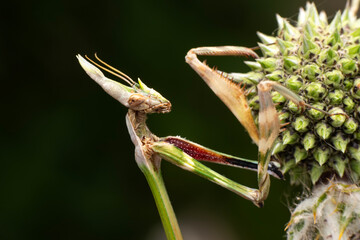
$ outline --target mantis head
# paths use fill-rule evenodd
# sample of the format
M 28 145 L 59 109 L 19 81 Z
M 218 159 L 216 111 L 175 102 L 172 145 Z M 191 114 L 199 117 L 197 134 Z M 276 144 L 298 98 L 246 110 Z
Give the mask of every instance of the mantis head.
M 90 61 L 88 61 L 80 55 L 77 55 L 78 61 L 87 74 L 96 82 L 111 96 L 130 109 L 147 113 L 166 113 L 171 111 L 171 103 L 159 93 L 153 89 L 148 87 L 138 78 L 138 84 L 128 76 L 115 68 L 107 64 L 98 58 L 96 54 L 95 55 L 97 60 L 105 66 L 103 66 L 97 63 L 86 56 L 85 57 Z M 99 68 L 100 68 L 120 78 L 129 84 L 130 86 L 125 85 L 105 77 Z

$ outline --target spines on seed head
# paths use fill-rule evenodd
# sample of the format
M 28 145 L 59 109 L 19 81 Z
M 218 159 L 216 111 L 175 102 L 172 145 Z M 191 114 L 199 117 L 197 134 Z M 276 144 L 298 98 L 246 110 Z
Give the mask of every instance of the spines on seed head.
M 267 35 L 260 32 L 257 32 L 257 34 L 259 38 L 262 42 L 264 44 L 274 44 L 276 42 L 276 38 L 272 36 Z

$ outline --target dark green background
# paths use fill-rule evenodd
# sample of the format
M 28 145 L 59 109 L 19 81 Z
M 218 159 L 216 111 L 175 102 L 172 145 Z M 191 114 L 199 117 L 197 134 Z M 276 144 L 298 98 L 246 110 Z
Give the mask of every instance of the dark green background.
M 81 69 L 75 57 L 78 53 L 91 55 L 96 52 L 106 61 L 122 70 L 135 79 L 139 77 L 149 86 L 157 90 L 172 102 L 173 110 L 169 115 L 150 115 L 148 123 L 152 131 L 159 136 L 179 135 L 214 149 L 241 156 L 256 159 L 257 149 L 235 118 L 199 77 L 184 61 L 185 54 L 192 47 L 212 45 L 232 45 L 255 46 L 258 40 L 256 30 L 270 34 L 276 29 L 275 13 L 296 20 L 298 7 L 305 5 L 305 1 L 234 0 L 214 1 L 194 0 L 172 1 L 156 0 L 122 1 L 10 1 L 2 7 L 2 14 L 0 42 L 1 102 L 0 135 L 0 239 L 162 239 L 155 236 L 161 227 L 154 202 L 144 177 L 135 164 L 133 150 L 125 125 L 126 109 L 102 91 Z M 167 188 L 184 234 L 197 234 L 198 238 L 190 237 L 186 239 L 210 239 L 209 234 L 215 239 L 281 239 L 284 235 L 284 227 L 289 218 L 289 195 L 292 190 L 287 183 L 272 179 L 271 193 L 263 209 L 258 209 L 250 202 L 203 179 L 164 162 L 162 168 Z M 228 57 L 208 57 L 208 63 L 226 71 L 247 72 L 242 58 Z M 238 182 L 256 187 L 256 174 L 239 169 L 211 166 Z M 326 9 L 330 17 L 345 5 L 345 1 L 335 0 L 318 1 L 319 9 Z

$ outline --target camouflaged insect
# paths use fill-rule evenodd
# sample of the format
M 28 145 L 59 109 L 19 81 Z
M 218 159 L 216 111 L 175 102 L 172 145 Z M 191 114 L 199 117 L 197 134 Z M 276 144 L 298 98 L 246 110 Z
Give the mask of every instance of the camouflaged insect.
M 145 123 L 147 113 L 168 113 L 171 108 L 170 102 L 154 90 L 149 88 L 140 81 L 136 83 L 125 74 L 105 63 L 96 56 L 97 60 L 107 67 L 100 65 L 88 58 L 89 62 L 78 55 L 79 62 L 89 76 L 93 79 L 109 94 L 129 109 L 127 121 L 133 141 L 139 151 L 136 155 L 139 166 L 145 165 L 147 160 L 154 156 L 167 160 L 184 169 L 199 175 L 251 201 L 257 206 L 262 206 L 270 191 L 270 175 L 283 180 L 283 174 L 288 173 L 292 184 L 312 185 L 312 191 L 292 211 L 292 216 L 287 226 L 287 236 L 289 240 L 322 239 L 360 239 L 360 211 L 358 207 L 360 200 L 360 73 L 359 69 L 360 53 L 360 20 L 356 16 L 360 0 L 354 0 L 348 4 L 343 12 L 338 12 L 330 23 L 324 11 L 319 14 L 314 4 L 308 3 L 305 10 L 301 8 L 296 25 L 291 25 L 289 21 L 277 15 L 278 29 L 276 36 L 269 36 L 258 32 L 261 42 L 257 48 L 230 46 L 193 48 L 187 54 L 185 60 L 204 80 L 208 85 L 233 113 L 248 132 L 254 143 L 258 145 L 258 161 L 235 157 L 212 150 L 185 139 L 171 136 L 159 138 L 150 133 Z M 247 73 L 227 73 L 211 68 L 197 58 L 200 55 L 227 55 L 252 57 L 256 60 L 244 62 L 252 69 Z M 233 181 L 203 165 L 197 161 L 204 161 L 228 165 L 257 171 L 258 188 L 251 188 Z M 130 87 L 106 78 L 96 66 L 107 71 L 127 82 Z M 259 48 L 264 56 L 260 57 L 254 50 Z

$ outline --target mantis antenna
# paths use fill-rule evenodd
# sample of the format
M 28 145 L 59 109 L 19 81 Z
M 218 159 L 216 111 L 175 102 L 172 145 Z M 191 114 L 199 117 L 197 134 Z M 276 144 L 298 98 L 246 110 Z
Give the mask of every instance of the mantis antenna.
M 108 64 L 100 59 L 97 55 L 98 54 L 95 54 L 95 58 L 101 63 L 106 66 L 106 67 L 102 66 L 91 59 L 86 55 L 84 56 L 95 65 L 104 70 L 118 77 L 126 82 L 131 86 L 133 86 L 135 83 L 131 78 L 124 73 Z M 113 70 L 110 70 L 111 68 Z M 108 68 L 106 68 L 107 66 Z M 109 67 L 110 69 L 108 69 Z M 117 74 L 118 73 L 120 74 Z

